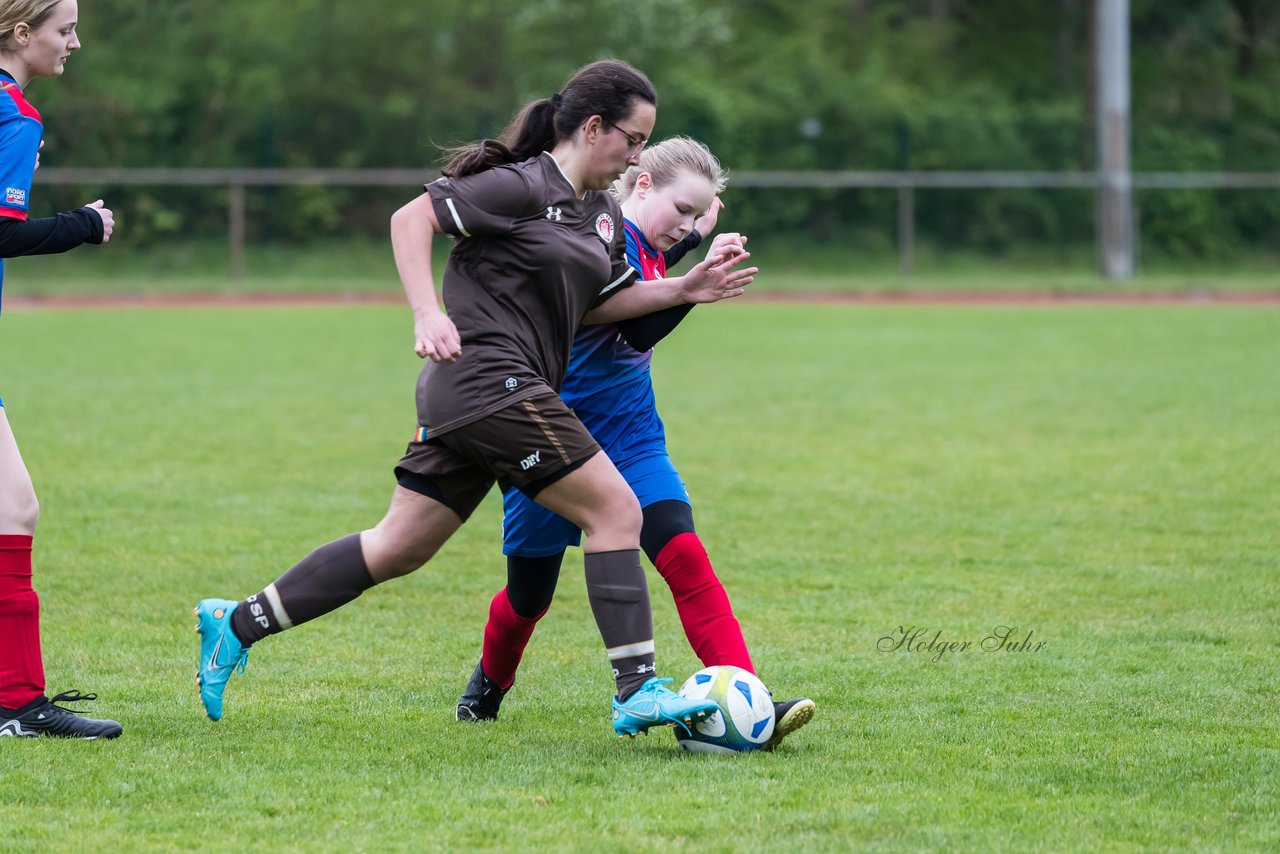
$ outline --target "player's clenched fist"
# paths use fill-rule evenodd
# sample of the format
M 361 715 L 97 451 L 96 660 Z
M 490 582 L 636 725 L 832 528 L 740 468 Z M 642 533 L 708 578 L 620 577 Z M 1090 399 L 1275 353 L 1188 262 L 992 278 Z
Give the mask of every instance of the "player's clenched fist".
M 110 209 L 106 208 L 103 200 L 99 199 L 85 206 L 95 211 L 101 218 L 103 225 L 103 234 L 102 243 L 106 244 L 109 240 L 114 228 L 114 217 L 113 213 Z

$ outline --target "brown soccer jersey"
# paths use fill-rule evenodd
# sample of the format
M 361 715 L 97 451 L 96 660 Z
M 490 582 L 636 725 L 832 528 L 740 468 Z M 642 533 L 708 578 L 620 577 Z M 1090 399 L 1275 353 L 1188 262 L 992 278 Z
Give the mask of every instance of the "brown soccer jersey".
M 442 301 L 462 340 L 462 353 L 456 362 L 425 363 L 417 385 L 418 419 L 431 435 L 438 435 L 538 394 L 560 390 L 575 333 L 587 311 L 639 278 L 626 259 L 621 210 L 608 191 L 587 191 L 581 198 L 549 152 L 529 160 L 458 178 L 442 178 L 426 186 L 442 229 L 458 240 L 446 262 Z

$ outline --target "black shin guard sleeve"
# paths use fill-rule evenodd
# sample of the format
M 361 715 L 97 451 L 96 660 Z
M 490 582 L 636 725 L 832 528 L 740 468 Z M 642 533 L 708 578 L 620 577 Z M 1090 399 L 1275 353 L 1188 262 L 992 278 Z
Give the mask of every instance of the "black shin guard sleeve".
M 655 666 L 652 619 L 648 588 L 638 549 L 586 554 L 584 558 L 586 583 L 590 604 L 615 675 L 619 697 L 624 700 L 654 674 Z
M 347 536 L 316 549 L 261 592 L 244 600 L 232 615 L 233 630 L 243 643 L 250 644 L 263 637 L 303 623 L 336 609 L 353 600 L 374 585 L 363 556 L 359 533 Z
M 681 534 L 695 532 L 692 508 L 688 503 L 678 500 L 661 500 L 643 508 L 643 525 L 641 535 L 641 547 L 649 559 L 656 567 L 658 554 L 672 539 Z
M 507 595 L 515 614 L 531 620 L 543 613 L 549 606 L 554 596 L 564 552 L 544 557 L 507 556 Z

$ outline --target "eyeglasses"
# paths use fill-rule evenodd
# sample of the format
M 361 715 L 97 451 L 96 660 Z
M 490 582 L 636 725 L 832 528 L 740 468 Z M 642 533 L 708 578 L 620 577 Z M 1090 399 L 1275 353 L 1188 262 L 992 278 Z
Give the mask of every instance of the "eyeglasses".
M 617 130 L 625 136 L 633 150 L 641 150 L 646 146 L 649 140 L 645 137 L 631 133 L 614 123 L 606 120 L 604 123 Z

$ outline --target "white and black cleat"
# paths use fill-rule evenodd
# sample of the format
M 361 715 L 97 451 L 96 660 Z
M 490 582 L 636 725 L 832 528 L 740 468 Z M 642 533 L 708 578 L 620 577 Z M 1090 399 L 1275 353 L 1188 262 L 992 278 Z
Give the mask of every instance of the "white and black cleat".
M 482 662 L 478 662 L 467 686 L 456 707 L 456 721 L 475 722 L 496 720 L 501 703 L 509 688 L 504 689 L 484 674 Z
M 47 736 L 88 740 L 117 738 L 122 732 L 122 726 L 114 720 L 100 720 L 83 717 L 83 712 L 64 708 L 56 703 L 80 703 L 97 699 L 95 694 L 82 695 L 77 691 L 60 693 L 52 698 L 42 695 L 19 709 L 11 710 L 0 707 L 0 736 L 31 737 Z

